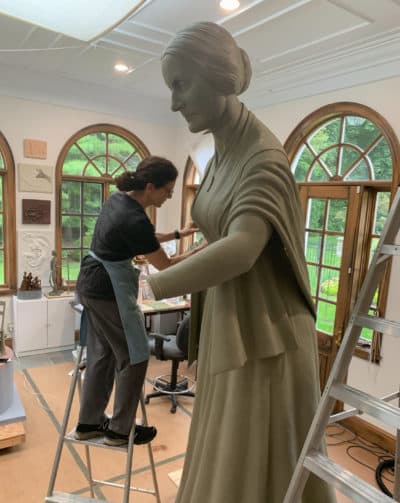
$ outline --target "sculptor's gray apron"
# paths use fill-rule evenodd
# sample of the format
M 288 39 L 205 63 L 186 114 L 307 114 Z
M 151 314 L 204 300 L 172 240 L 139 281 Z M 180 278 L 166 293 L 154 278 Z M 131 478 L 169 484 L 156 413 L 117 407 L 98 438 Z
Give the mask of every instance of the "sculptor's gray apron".
M 137 303 L 139 270 L 133 267 L 131 259 L 119 261 L 110 261 L 101 259 L 95 255 L 93 251 L 89 251 L 89 255 L 103 264 L 103 265 L 110 277 L 114 291 L 122 323 L 128 346 L 131 364 L 136 364 L 148 360 L 150 355 L 147 333 L 145 327 L 144 316 Z

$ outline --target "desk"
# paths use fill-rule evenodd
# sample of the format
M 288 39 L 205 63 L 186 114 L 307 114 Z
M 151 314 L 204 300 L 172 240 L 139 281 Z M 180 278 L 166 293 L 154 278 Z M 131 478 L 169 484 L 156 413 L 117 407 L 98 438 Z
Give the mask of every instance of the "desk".
M 175 299 L 163 299 L 165 300 L 157 301 L 154 300 L 150 301 L 145 301 L 139 305 L 145 317 L 145 323 L 147 331 L 151 330 L 151 316 L 158 315 L 170 313 L 180 313 L 183 315 L 184 312 L 190 310 L 190 301 L 186 300 L 182 300 L 178 301 Z
M 171 313 L 178 312 L 183 313 L 186 311 L 190 310 L 190 301 L 186 300 L 182 300 L 178 301 L 175 299 L 163 299 L 165 300 L 157 301 L 154 300 L 142 302 L 139 306 L 143 313 L 145 317 L 146 330 L 150 330 L 149 321 L 153 315 L 157 315 L 167 313 Z M 71 301 L 70 303 L 73 309 L 80 314 L 82 311 L 83 307 L 81 304 L 77 304 Z
M 158 314 L 176 312 L 188 310 L 190 309 L 190 301 L 184 300 L 180 301 L 176 301 L 172 299 L 167 299 L 159 301 L 145 301 L 139 305 L 142 311 L 145 315 Z
M 145 315 L 152 315 L 166 313 L 178 312 L 188 310 L 190 309 L 190 301 L 184 300 L 178 302 L 174 300 L 168 299 L 158 301 L 146 301 L 138 305 Z M 74 310 L 80 314 L 82 313 L 83 307 L 80 303 L 70 302 L 70 304 Z

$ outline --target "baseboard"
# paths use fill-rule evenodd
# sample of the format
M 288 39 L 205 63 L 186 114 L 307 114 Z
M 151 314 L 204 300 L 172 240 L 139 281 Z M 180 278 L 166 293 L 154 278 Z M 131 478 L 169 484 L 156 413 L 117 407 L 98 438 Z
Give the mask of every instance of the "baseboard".
M 352 417 L 339 421 L 343 426 L 350 430 L 364 439 L 377 445 L 393 454 L 396 452 L 396 440 L 395 436 L 380 428 L 379 427 L 368 422 L 359 417 Z

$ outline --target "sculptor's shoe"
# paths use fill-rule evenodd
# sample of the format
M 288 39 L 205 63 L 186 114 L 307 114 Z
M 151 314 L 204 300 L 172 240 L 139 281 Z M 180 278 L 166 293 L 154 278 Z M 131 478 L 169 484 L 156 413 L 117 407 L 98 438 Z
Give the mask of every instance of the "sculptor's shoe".
M 156 428 L 152 426 L 148 426 L 136 425 L 135 430 L 134 443 L 137 445 L 145 444 L 151 442 L 155 437 L 157 433 L 157 429 Z
M 108 429 L 109 421 L 108 418 L 101 424 L 97 424 L 93 425 L 80 423 L 79 422 L 75 430 L 74 437 L 78 440 L 86 440 L 104 435 L 106 430 Z
M 134 444 L 138 445 L 145 444 L 153 440 L 157 433 L 156 427 L 148 426 L 136 425 L 135 427 Z M 127 444 L 129 439 L 129 435 L 120 434 L 113 431 L 108 428 L 104 433 L 104 444 L 112 446 L 122 446 Z

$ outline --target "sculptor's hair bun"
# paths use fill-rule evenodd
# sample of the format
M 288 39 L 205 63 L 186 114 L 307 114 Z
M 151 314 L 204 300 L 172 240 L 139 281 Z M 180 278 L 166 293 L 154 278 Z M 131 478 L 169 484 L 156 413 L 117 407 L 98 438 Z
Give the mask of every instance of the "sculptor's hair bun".
M 157 156 L 148 156 L 139 163 L 135 172 L 131 171 L 127 171 L 115 178 L 114 181 L 119 190 L 125 192 L 136 190 L 140 191 L 145 189 L 147 184 L 151 183 L 157 188 L 163 187 L 169 183 L 176 180 L 178 173 L 177 169 L 172 162 L 165 158 Z

